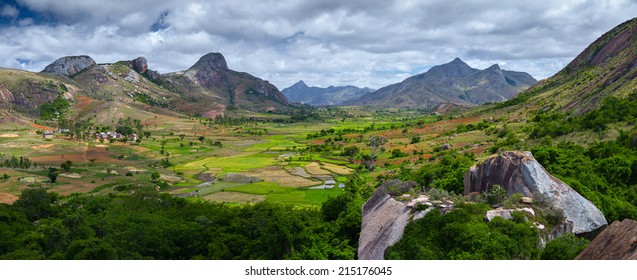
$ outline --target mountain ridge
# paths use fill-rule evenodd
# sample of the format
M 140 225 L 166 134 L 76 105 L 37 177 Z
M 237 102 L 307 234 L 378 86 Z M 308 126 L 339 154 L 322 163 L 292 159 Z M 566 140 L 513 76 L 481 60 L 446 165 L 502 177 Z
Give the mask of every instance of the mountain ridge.
M 518 92 L 531 86 L 531 82 L 535 83 L 535 79 L 527 73 L 503 70 L 496 63 L 483 71 L 472 68 L 459 58 L 456 58 L 450 62 L 432 67 L 427 72 L 412 76 L 399 83 L 389 85 L 371 93 L 367 94 L 356 100 L 345 102 L 344 105 L 367 105 L 389 107 L 413 107 L 431 109 L 443 103 L 451 103 L 463 106 L 472 106 L 492 102 L 504 101 L 512 97 Z
M 343 102 L 358 98 L 369 92 L 374 91 L 366 87 L 365 88 L 361 88 L 349 85 L 343 86 L 334 86 L 332 85 L 325 88 L 313 86 L 308 86 L 302 79 L 300 81 L 289 87 L 284 89 L 281 91 L 291 103 L 292 102 L 312 105 L 314 106 L 337 105 Z

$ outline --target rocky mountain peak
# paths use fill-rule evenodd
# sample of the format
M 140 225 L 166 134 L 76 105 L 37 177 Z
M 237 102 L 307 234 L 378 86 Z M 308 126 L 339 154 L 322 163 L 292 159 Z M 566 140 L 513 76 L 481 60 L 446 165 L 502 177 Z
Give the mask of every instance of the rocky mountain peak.
M 200 58 L 190 69 L 195 69 L 211 71 L 224 71 L 229 70 L 227 63 L 224 57 L 221 53 L 208 53 Z
M 67 56 L 60 58 L 52 63 L 46 66 L 42 72 L 42 73 L 46 73 L 58 75 L 62 75 L 69 76 L 78 73 L 83 70 L 96 64 L 96 62 L 90 57 L 86 55 L 81 55 L 79 56 Z
M 306 83 L 302 80 L 299 81 L 290 87 L 301 88 L 306 88 L 308 87 Z
M 491 71 L 496 71 L 501 72 L 502 70 L 499 66 L 498 64 L 493 64 L 493 65 L 486 69 L 484 70 Z
M 465 77 L 474 73 L 478 70 L 472 68 L 459 58 L 455 58 L 454 60 L 448 63 L 433 67 L 425 74 L 436 80 L 440 79 L 451 78 L 458 78 Z

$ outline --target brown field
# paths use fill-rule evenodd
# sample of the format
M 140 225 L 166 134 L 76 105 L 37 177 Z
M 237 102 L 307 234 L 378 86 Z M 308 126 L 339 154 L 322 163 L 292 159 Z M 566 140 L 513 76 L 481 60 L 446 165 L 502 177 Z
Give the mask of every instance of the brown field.
M 334 173 L 341 175 L 348 175 L 352 173 L 353 173 L 353 169 L 349 168 L 345 166 L 338 165 L 329 163 L 323 163 L 323 168 L 328 170 Z
M 120 165 L 127 165 L 131 163 L 129 162 L 123 161 L 112 157 L 110 153 L 105 148 L 99 147 L 95 147 L 93 148 L 89 148 L 83 153 L 62 154 L 58 155 L 41 156 L 31 157 L 30 159 L 35 162 L 39 163 L 48 164 L 58 164 L 65 161 L 69 160 L 73 162 L 89 162 L 89 160 L 95 158 L 97 163 L 110 163 Z
M 300 176 L 290 174 L 289 172 L 285 170 L 280 167 L 274 166 L 262 168 L 252 170 L 249 172 L 244 172 L 246 175 L 263 179 L 266 182 L 273 182 L 278 184 L 282 186 L 291 187 L 296 187 L 313 186 L 319 184 L 320 182 L 307 179 Z
M 210 194 L 203 197 L 202 198 L 209 201 L 220 202 L 225 202 L 244 203 L 248 202 L 249 203 L 255 203 L 260 202 L 265 200 L 265 195 L 256 195 L 243 193 L 229 192 L 218 192 L 216 193 Z
M 6 133 L 4 134 L 0 134 L 0 138 L 12 138 L 19 137 L 19 135 L 14 133 Z
M 0 203 L 7 204 L 12 204 L 20 197 L 7 193 L 0 193 Z
M 321 167 L 318 162 L 313 162 L 306 165 L 305 168 L 308 173 L 314 175 L 331 175 L 331 172 L 323 169 Z

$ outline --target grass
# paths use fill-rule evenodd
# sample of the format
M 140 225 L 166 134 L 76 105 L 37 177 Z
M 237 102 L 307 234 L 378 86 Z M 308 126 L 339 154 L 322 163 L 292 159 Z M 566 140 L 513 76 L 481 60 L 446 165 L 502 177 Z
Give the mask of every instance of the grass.
M 275 155 L 271 154 L 258 153 L 254 154 L 250 153 L 243 153 L 238 155 L 226 157 L 222 159 L 218 158 L 208 158 L 176 166 L 175 170 L 200 170 L 210 168 L 220 168 L 223 173 L 232 172 L 244 172 L 252 169 L 276 165 Z

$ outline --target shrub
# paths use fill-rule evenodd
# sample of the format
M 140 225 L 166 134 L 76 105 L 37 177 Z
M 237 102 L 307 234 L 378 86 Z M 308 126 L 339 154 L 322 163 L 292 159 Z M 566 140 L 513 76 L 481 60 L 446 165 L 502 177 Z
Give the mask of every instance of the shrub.
M 583 249 L 585 249 L 588 243 L 588 239 L 577 237 L 571 234 L 566 234 L 548 242 L 544 250 L 541 255 L 541 259 L 546 260 L 571 260 L 575 258 Z
M 497 184 L 494 184 L 485 195 L 486 197 L 487 203 L 493 205 L 502 203 L 506 197 L 506 190 L 501 186 Z
M 514 208 L 518 206 L 524 196 L 522 194 L 518 193 L 514 193 L 505 199 L 504 203 L 503 201 L 503 206 L 506 208 Z

